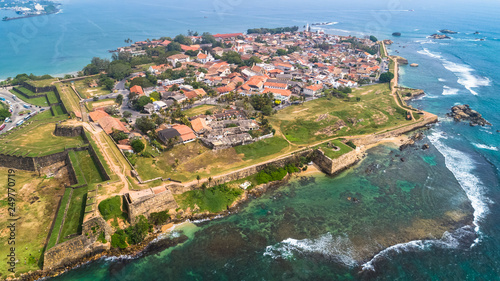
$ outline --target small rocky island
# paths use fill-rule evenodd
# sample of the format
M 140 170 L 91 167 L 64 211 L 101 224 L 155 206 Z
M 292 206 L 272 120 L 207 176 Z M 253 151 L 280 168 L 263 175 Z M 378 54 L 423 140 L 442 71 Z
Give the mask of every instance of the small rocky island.
M 465 105 L 457 105 L 452 107 L 450 113 L 447 113 L 447 116 L 452 117 L 453 117 L 455 121 L 459 122 L 460 121 L 469 121 L 470 126 L 475 126 L 479 125 L 481 126 L 492 125 L 488 121 L 483 118 L 481 114 L 476 111 L 471 109 L 468 104 L 463 104 Z
M 441 33 L 450 34 L 457 34 L 458 32 L 447 29 L 443 29 L 438 31 Z
M 432 34 L 430 37 L 430 38 L 435 39 L 450 39 L 452 38 L 444 34 Z
M 391 34 L 393 35 L 392 36 L 398 37 L 402 35 L 401 34 L 400 32 L 395 32 Z

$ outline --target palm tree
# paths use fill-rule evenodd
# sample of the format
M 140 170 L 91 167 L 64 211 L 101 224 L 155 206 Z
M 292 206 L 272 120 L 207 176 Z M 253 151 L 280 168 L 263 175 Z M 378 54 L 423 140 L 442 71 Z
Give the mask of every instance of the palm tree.
M 209 183 L 209 187 L 210 187 L 212 179 L 212 177 L 209 177 L 208 179 Z
M 200 175 L 197 175 L 196 178 L 198 182 L 198 185 L 201 178 Z

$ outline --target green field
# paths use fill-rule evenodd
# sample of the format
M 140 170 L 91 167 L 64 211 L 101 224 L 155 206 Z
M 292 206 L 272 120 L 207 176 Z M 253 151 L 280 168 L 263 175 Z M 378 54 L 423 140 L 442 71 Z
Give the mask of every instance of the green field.
M 69 87 L 68 83 L 55 83 L 54 85 L 57 87 L 62 101 L 68 111 L 68 113 L 71 112 L 76 112 L 81 110 L 79 102 L 80 100 L 76 94 L 71 87 Z
M 38 124 L 33 126 L 31 125 L 16 131 L 12 133 L 0 140 L 0 146 L 4 150 L 10 150 L 19 152 L 23 155 L 40 156 L 52 154 L 58 152 L 63 151 L 65 147 L 74 147 L 84 145 L 83 140 L 80 136 L 76 137 L 64 137 L 54 136 L 53 132 L 55 128 L 55 123 L 48 123 L 46 124 Z
M 75 151 L 69 151 L 69 153 L 68 154 L 74 170 L 75 171 L 75 175 L 77 180 L 77 184 L 75 185 L 79 185 L 86 184 L 86 180 L 80 164 L 79 163 L 78 159 L 79 159 Z
M 244 160 L 256 159 L 261 158 L 265 156 L 274 154 L 278 153 L 290 145 L 285 139 L 276 136 L 271 138 L 265 139 L 248 145 L 238 146 L 234 148 L 238 154 L 244 154 L 243 159 Z
M 318 146 L 324 152 L 326 156 L 332 159 L 334 159 L 340 157 L 340 156 L 353 150 L 354 149 L 350 147 L 345 144 L 339 140 L 338 141 L 337 139 L 330 142 L 322 143 L 322 144 Z M 328 143 L 332 143 L 335 146 L 339 147 L 341 149 L 338 151 L 336 151 L 332 149 L 332 148 L 328 146 Z
M 103 178 L 96 165 L 96 164 L 90 155 L 88 151 L 84 150 L 85 151 L 79 151 L 75 152 L 78 162 L 88 184 L 103 182 Z
M 55 105 L 57 106 L 53 106 L 52 109 L 54 113 L 54 116 L 66 115 L 63 110 L 63 108 L 59 105 Z
M 50 104 L 58 103 L 58 100 L 55 93 L 51 91 L 52 92 L 47 92 L 46 95 L 48 100 Z
M 16 97 L 27 103 L 37 106 L 43 107 L 47 107 L 48 106 L 48 102 L 46 97 L 41 97 L 33 98 L 29 99 L 12 90 L 10 90 L 11 93 L 15 95 L 16 95 Z
M 212 111 L 216 109 L 218 107 L 214 105 L 199 105 L 201 106 L 197 106 L 184 111 L 184 114 L 188 117 L 196 116 L 202 114 L 206 114 L 204 113 L 208 110 Z
M 69 235 L 81 233 L 81 228 L 83 221 L 84 214 L 86 202 L 87 192 L 87 187 L 80 188 L 74 189 L 70 201 L 70 203 L 66 212 L 66 217 L 60 235 L 59 244 L 70 239 L 64 238 Z
M 126 216 L 126 212 L 124 214 L 121 208 L 122 204 L 122 200 L 121 196 L 113 196 L 115 197 L 108 198 L 104 200 L 99 203 L 99 211 L 103 217 L 106 221 L 110 219 L 118 218 L 122 218 L 123 220 Z
M 308 144 L 341 136 L 360 135 L 373 133 L 385 129 L 408 123 L 406 119 L 406 111 L 398 106 L 390 92 L 388 84 L 378 84 L 354 89 L 347 100 L 334 97 L 328 98 L 322 98 L 304 103 L 303 105 L 291 106 L 281 111 L 269 118 L 274 128 L 279 128 L 289 141 L 296 144 Z M 356 101 L 358 97 L 361 101 Z
M 205 211 L 214 212 L 220 212 L 227 209 L 243 192 L 240 188 L 231 188 L 226 185 L 221 185 L 213 187 L 204 190 L 192 190 L 178 195 L 174 195 L 176 201 L 183 210 L 189 208 L 194 209 L 196 204 L 199 207 L 201 212 Z

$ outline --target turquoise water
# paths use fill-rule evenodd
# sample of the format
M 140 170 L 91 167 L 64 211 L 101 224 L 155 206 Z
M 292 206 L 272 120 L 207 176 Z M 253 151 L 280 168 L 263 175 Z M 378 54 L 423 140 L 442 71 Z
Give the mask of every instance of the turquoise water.
M 244 32 L 247 28 L 298 25 L 315 22 L 333 21 L 338 23 L 324 28 L 328 33 L 360 35 L 370 34 L 395 40 L 389 51 L 419 64 L 419 68 L 401 67 L 401 83 L 406 86 L 424 89 L 427 95 L 411 104 L 437 114 L 442 121 L 426 133 L 430 149 L 425 151 L 412 149 L 400 152 L 388 147 L 376 147 L 359 166 L 335 178 L 320 176 L 296 181 L 251 202 L 236 214 L 214 221 L 187 226 L 182 234 L 190 238 L 185 243 L 158 254 L 136 259 L 105 259 L 86 265 L 60 276 L 56 280 L 362 280 L 500 280 L 500 216 L 497 205 L 500 200 L 499 187 L 500 148 L 499 125 L 500 57 L 496 55 L 500 49 L 500 3 L 492 1 L 427 1 L 416 3 L 384 1 L 368 4 L 364 1 L 318 1 L 305 3 L 296 1 L 192 1 L 188 3 L 145 1 L 76 1 L 64 1 L 63 13 L 49 17 L 0 23 L 0 79 L 22 72 L 59 74 L 79 70 L 94 56 L 109 56 L 107 50 L 121 46 L 126 38 L 136 40 L 173 35 L 190 30 L 217 32 Z M 455 123 L 444 116 L 455 103 L 466 103 L 481 113 L 494 126 L 481 128 Z M 443 28 L 459 31 L 451 41 L 431 41 L 425 37 Z M 347 197 L 359 197 L 360 203 L 348 202 Z M 404 34 L 398 38 L 390 38 L 395 30 Z M 454 230 L 442 234 L 445 228 Z

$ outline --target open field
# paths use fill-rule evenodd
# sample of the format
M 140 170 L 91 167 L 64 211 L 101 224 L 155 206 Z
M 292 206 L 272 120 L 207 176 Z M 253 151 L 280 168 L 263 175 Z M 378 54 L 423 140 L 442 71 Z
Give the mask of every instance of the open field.
M 53 218 L 54 219 L 58 203 L 64 193 L 64 180 L 58 176 L 51 178 L 38 177 L 38 173 L 16 170 L 15 173 L 16 184 L 14 188 L 16 193 L 16 217 L 20 217 L 16 222 L 16 257 L 19 261 L 16 266 L 16 273 L 22 273 L 41 268 L 41 260 L 43 257 L 43 251 Z M 7 243 L 7 238 L 10 234 L 7 227 L 8 223 L 8 213 L 7 188 L 0 188 L 0 254 L 1 258 L 0 267 L 0 279 L 5 279 L 8 275 L 6 258 L 9 247 Z M 2 167 L 0 170 L 0 181 L 7 184 L 8 169 Z
M 217 108 L 217 106 L 213 105 L 199 105 L 201 106 L 197 106 L 184 111 L 184 114 L 188 117 L 196 116 L 202 114 L 206 114 L 204 113 L 208 110 L 214 111 L 213 110 Z
M 406 120 L 406 111 L 400 108 L 396 103 L 390 94 L 390 90 L 387 84 L 378 84 L 365 87 L 357 88 L 349 95 L 349 99 L 341 99 L 334 97 L 330 99 L 326 98 L 322 98 L 305 103 L 302 105 L 292 106 L 280 111 L 275 115 L 269 118 L 273 127 L 279 128 L 289 141 L 296 144 L 311 144 L 336 137 L 344 136 L 370 134 L 384 129 L 411 122 Z M 356 101 L 358 97 L 361 101 Z
M 17 152 L 18 154 L 34 156 L 47 155 L 52 154 L 56 152 L 63 151 L 65 147 L 76 147 L 84 144 L 83 140 L 80 136 L 76 137 L 64 137 L 54 136 L 53 132 L 55 128 L 55 123 L 50 123 L 46 124 L 41 124 L 24 128 L 15 132 L 0 140 L 1 152 Z
M 273 154 L 280 152 L 284 149 L 290 145 L 285 139 L 276 136 L 271 138 L 262 140 L 251 144 L 242 146 L 238 146 L 234 148 L 238 154 L 243 154 L 242 158 L 245 160 L 257 159 Z
M 12 90 L 9 91 L 18 98 L 27 103 L 30 104 L 37 106 L 43 107 L 47 107 L 49 104 L 46 97 L 41 97 L 33 98 L 29 99 L 23 96 Z
M 83 222 L 86 201 L 87 195 L 87 187 L 80 188 L 74 189 L 70 201 L 68 208 L 66 211 L 66 217 L 64 221 L 59 239 L 59 243 L 69 240 L 70 239 L 65 238 L 69 235 L 81 233 L 81 226 Z
M 88 98 L 92 98 L 93 96 L 97 96 L 109 94 L 112 92 L 108 90 L 103 86 L 93 87 L 88 86 L 95 80 L 97 83 L 97 76 L 96 79 L 91 78 L 87 78 L 83 80 L 74 81 L 73 85 L 74 84 L 75 88 L 82 97 L 83 98 L 87 99 Z
M 226 185 L 222 185 L 209 188 L 206 190 L 194 190 L 188 191 L 184 193 L 174 195 L 176 201 L 182 209 L 187 209 L 188 207 L 192 209 L 198 207 L 201 212 L 205 211 L 214 212 L 219 212 L 227 209 L 227 207 L 231 205 L 244 191 L 239 188 L 231 188 Z
M 91 110 L 102 107 L 106 107 L 111 106 L 116 104 L 115 99 L 102 99 L 98 101 L 87 102 L 86 104 L 88 109 Z

